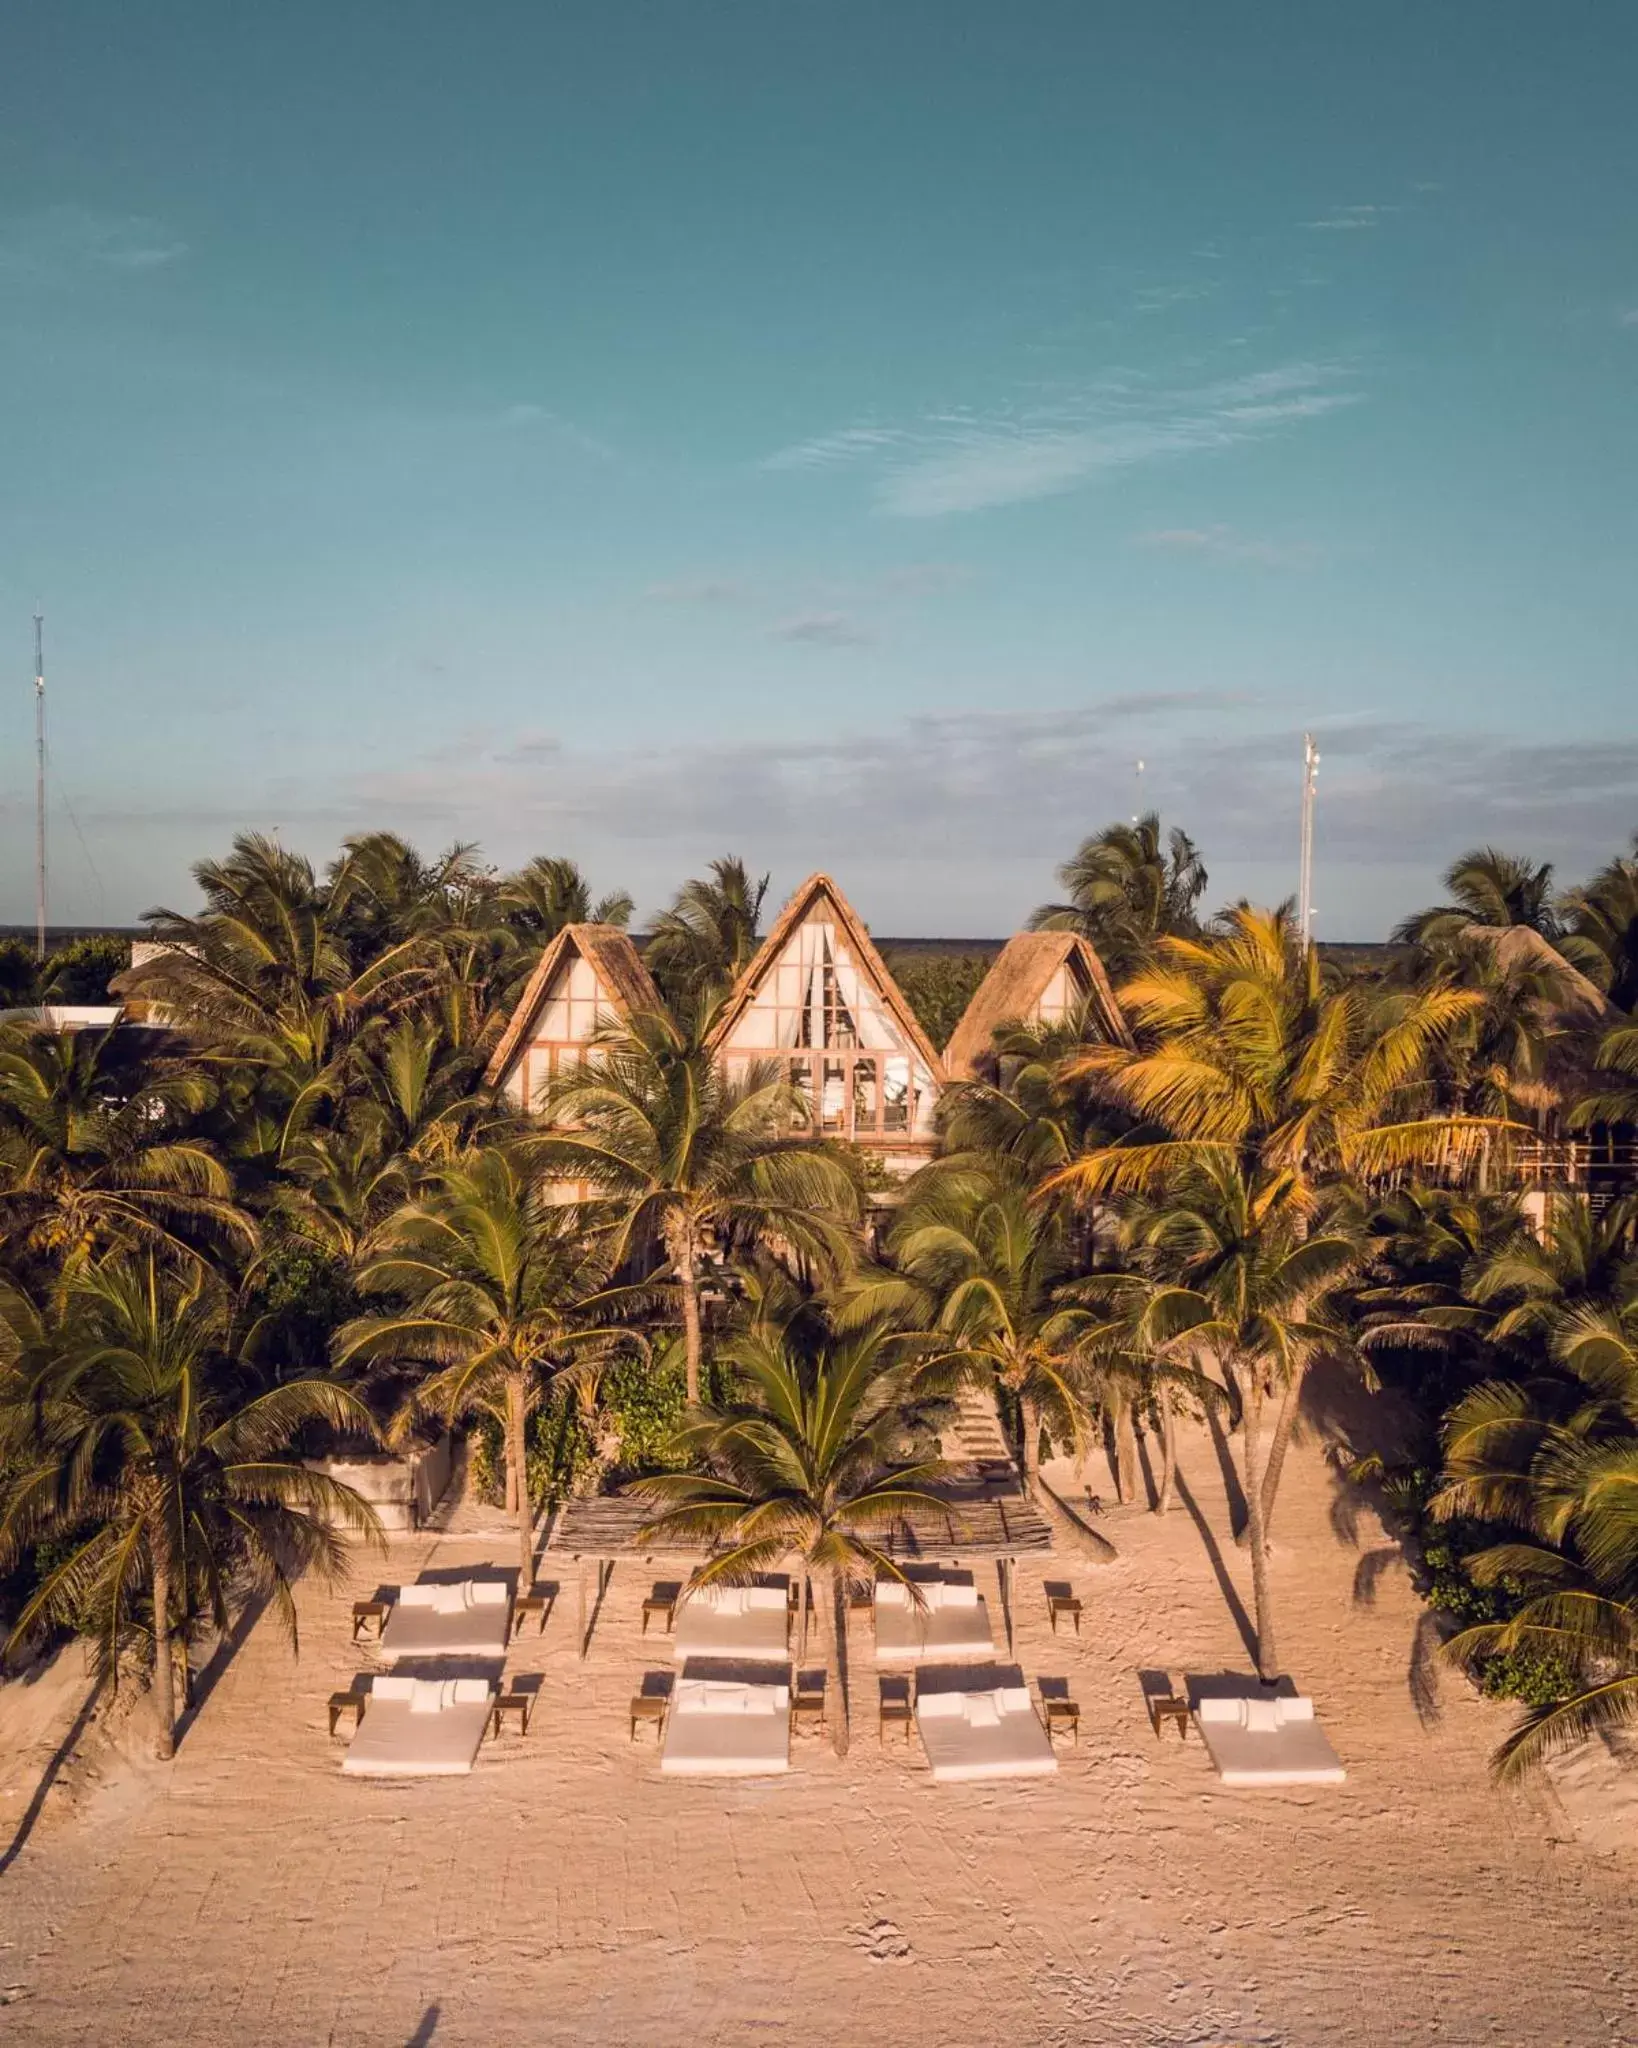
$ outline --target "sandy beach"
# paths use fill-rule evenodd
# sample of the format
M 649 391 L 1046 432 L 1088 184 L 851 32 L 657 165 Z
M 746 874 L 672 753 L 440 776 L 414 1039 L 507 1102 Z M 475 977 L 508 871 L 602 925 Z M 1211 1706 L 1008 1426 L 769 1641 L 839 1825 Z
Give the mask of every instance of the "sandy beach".
M 1420 1605 L 1375 1515 L 1359 1507 L 1312 1442 L 1295 1452 L 1275 1538 L 1283 1662 L 1316 1702 L 1350 1776 L 1341 1788 L 1230 1792 L 1216 1783 L 1198 1739 L 1150 1733 L 1138 1674 L 1249 1668 L 1225 1582 L 1246 1591 L 1217 1459 L 1204 1437 L 1185 1437 L 1181 1469 L 1195 1512 L 1109 1514 L 1118 1563 L 1019 1568 L 1016 1651 L 1029 1677 L 1065 1677 L 1083 1709 L 1080 1746 L 1061 1744 L 1058 1776 L 1008 1787 L 934 1786 L 916 1746 L 878 1745 L 869 1630 L 853 1629 L 853 1754 L 839 1763 L 820 1734 L 803 1732 L 787 1778 L 742 1784 L 661 1779 L 651 1730 L 629 1742 L 625 1702 L 668 1647 L 638 1634 L 651 1572 L 618 1568 L 585 1662 L 576 1656 L 572 1582 L 544 1634 L 525 1633 L 508 1668 L 544 1676 L 533 1728 L 485 1745 L 473 1776 L 418 1784 L 345 1780 L 325 1727 L 325 1698 L 370 1661 L 349 1646 L 349 1594 L 304 1597 L 299 1662 L 264 1617 L 209 1695 L 170 1766 L 131 1761 L 88 1729 L 0 1881 L 0 2035 L 41 2044 L 696 2042 L 1126 2044 L 1617 2041 L 1638 2036 L 1637 1916 L 1628 1857 L 1581 1839 L 1548 1784 L 1497 1792 L 1484 1757 L 1510 1716 L 1446 1676 L 1432 1713 L 1419 1713 L 1409 1680 Z M 460 1508 L 445 1533 L 399 1540 L 385 1565 L 362 1561 L 355 1592 L 420 1570 L 511 1555 L 497 1517 Z M 77 1694 L 60 1666 L 40 1687 L 7 1686 L 6 1841 L 62 1728 L 26 1725 L 30 1693 L 70 1713 Z M 1086 1602 L 1082 1635 L 1050 1631 L 1041 1581 L 1069 1575 Z

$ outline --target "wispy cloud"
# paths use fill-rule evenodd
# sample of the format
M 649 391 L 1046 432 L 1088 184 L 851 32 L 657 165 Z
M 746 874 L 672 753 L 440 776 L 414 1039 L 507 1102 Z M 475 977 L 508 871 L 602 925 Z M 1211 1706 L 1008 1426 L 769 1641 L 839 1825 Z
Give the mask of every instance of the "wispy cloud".
M 1226 525 L 1218 524 L 1202 528 L 1177 528 L 1153 530 L 1136 535 L 1138 546 L 1181 555 L 1191 555 L 1269 567 L 1297 567 L 1310 565 L 1319 558 L 1319 549 L 1311 542 L 1279 542 L 1242 535 Z
M 875 636 L 847 613 L 833 610 L 798 614 L 782 620 L 772 629 L 773 637 L 788 642 L 827 647 L 854 647 L 870 644 Z
M 503 428 L 523 433 L 540 433 L 603 461 L 618 460 L 617 450 L 563 415 L 536 401 L 517 401 L 503 408 L 498 419 Z
M 1138 291 L 1133 302 L 1134 309 L 1141 314 L 1163 313 L 1181 305 L 1198 302 L 1212 297 L 1217 289 L 1216 283 L 1207 281 L 1197 281 L 1145 287 Z
M 189 253 L 186 241 L 164 223 L 144 215 L 101 212 L 75 205 L 58 205 L 0 222 L 0 272 L 23 274 L 43 282 L 96 272 L 135 274 L 156 271 L 180 262 Z
M 1619 324 L 1625 327 L 1638 327 L 1638 306 L 1633 306 L 1622 311 L 1618 317 Z
M 1307 221 L 1304 225 L 1315 232 L 1349 232 L 1367 230 L 1377 227 L 1383 219 L 1399 210 L 1395 207 L 1376 204 L 1361 204 L 1333 208 L 1321 217 Z
M 913 427 L 849 429 L 781 451 L 763 463 L 765 469 L 800 470 L 851 463 L 876 466 L 875 502 L 880 511 L 902 518 L 927 518 L 1033 500 L 1067 492 L 1103 472 L 1234 447 L 1359 402 L 1362 396 L 1344 365 L 1297 361 L 1204 386 L 1166 387 L 1129 373 L 1113 375 L 1060 401 L 1016 413 L 981 414 L 952 411 L 924 418 Z
M 649 584 L 642 593 L 647 601 L 659 604 L 716 606 L 737 602 L 746 595 L 746 588 L 742 581 L 726 577 L 697 576 L 662 580 Z

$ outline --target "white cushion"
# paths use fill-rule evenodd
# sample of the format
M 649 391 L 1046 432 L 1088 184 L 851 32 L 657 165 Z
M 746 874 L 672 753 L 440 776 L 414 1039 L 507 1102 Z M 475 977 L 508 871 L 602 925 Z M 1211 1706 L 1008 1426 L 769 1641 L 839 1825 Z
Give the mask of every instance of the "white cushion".
M 1301 1696 L 1277 1701 L 1281 1726 L 1299 1722 L 1312 1722 L 1315 1717 L 1312 1697 Z
M 708 1606 L 721 1616 L 741 1616 L 746 1612 L 745 1588 L 731 1585 L 709 1585 L 702 1589 L 700 1596 Z
M 877 1607 L 908 1608 L 911 1604 L 912 1596 L 908 1586 L 898 1581 L 890 1581 L 877 1584 L 875 1595 Z
M 416 1678 L 410 1681 L 409 1709 L 412 1714 L 440 1713 L 446 1703 L 445 1696 L 447 1681 Z
M 1001 1717 L 999 1705 L 993 1692 L 967 1694 L 965 1716 L 969 1725 L 975 1728 L 992 1728 L 999 1725 Z
M 1026 1712 L 1032 1711 L 1029 1691 L 1027 1686 L 999 1688 L 995 1696 L 1003 1713 Z
M 432 1603 L 435 1612 L 446 1615 L 459 1614 L 466 1612 L 468 1583 L 461 1582 L 451 1585 L 439 1585 L 434 1588 L 435 1597 Z
M 1242 1724 L 1244 1702 L 1241 1698 L 1232 1696 L 1209 1696 L 1198 1700 L 1195 1711 L 1197 1718 L 1201 1723 L 1225 1723 Z
M 446 1704 L 457 1705 L 476 1704 L 486 1702 L 492 1697 L 493 1689 L 489 1681 L 481 1678 L 462 1678 L 447 1682 L 448 1698 Z
M 1280 1703 L 1277 1699 L 1261 1698 L 1248 1698 L 1244 1703 L 1244 1714 L 1243 1725 L 1250 1734 L 1276 1734 L 1281 1726 Z
M 445 1589 L 437 1585 L 420 1583 L 401 1587 L 399 1594 L 399 1604 L 408 1607 L 422 1607 L 433 1608 L 437 1606 L 439 1597 Z
M 412 1688 L 418 1682 L 408 1677 L 391 1674 L 383 1674 L 374 1678 L 369 1695 L 372 1700 L 408 1702 L 412 1696 Z
M 946 1609 L 975 1608 L 980 1598 L 975 1584 L 963 1582 L 943 1582 L 940 1588 L 940 1598 L 937 1604 Z
M 506 1582 L 498 1580 L 476 1580 L 469 1582 L 469 1604 L 476 1607 L 505 1605 L 509 1596 Z
M 784 1611 L 788 1605 L 788 1594 L 784 1588 L 773 1586 L 754 1586 L 745 1589 L 745 1611 Z
M 967 1695 L 957 1691 L 922 1693 L 917 1702 L 917 1712 L 921 1717 L 936 1719 L 957 1719 L 965 1717 Z

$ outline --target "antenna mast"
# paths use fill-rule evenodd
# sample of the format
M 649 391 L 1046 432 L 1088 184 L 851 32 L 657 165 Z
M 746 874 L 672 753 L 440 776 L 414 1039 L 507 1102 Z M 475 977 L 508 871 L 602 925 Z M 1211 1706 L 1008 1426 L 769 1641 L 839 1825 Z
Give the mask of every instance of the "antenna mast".
M 1145 767 L 1144 759 L 1138 758 L 1135 763 L 1134 786 L 1134 811 L 1132 821 L 1135 826 L 1140 822 L 1143 808 L 1143 779 Z
M 1304 733 L 1304 770 L 1302 795 L 1298 903 L 1299 934 L 1305 947 L 1311 942 L 1313 918 L 1312 891 L 1313 867 L 1313 820 L 1316 776 L 1320 757 L 1312 733 Z
M 43 614 L 34 614 L 35 655 L 36 761 L 36 879 L 37 957 L 42 963 L 46 957 L 47 881 L 45 751 L 45 688 L 43 658 Z

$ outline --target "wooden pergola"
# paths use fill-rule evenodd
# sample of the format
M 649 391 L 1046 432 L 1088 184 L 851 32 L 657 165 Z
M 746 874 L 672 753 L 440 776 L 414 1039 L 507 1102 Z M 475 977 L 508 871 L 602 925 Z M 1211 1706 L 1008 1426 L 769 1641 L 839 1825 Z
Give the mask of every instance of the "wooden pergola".
M 958 1483 L 941 1486 L 938 1503 L 915 1509 L 886 1530 L 873 1532 L 872 1541 L 896 1563 L 920 1562 L 960 1566 L 993 1561 L 998 1571 L 1009 1651 L 1013 1644 L 1012 1573 L 1019 1556 L 1051 1557 L 1051 1527 L 1032 1503 L 1016 1491 Z M 579 1656 L 585 1658 L 606 1591 L 618 1561 L 685 1566 L 690 1570 L 716 1554 L 717 1546 L 671 1537 L 657 1539 L 642 1532 L 657 1512 L 652 1505 L 628 1495 L 601 1495 L 564 1502 L 554 1513 L 542 1551 L 542 1567 L 550 1556 L 576 1565 Z M 589 1593 L 588 1567 L 595 1568 L 595 1597 Z

